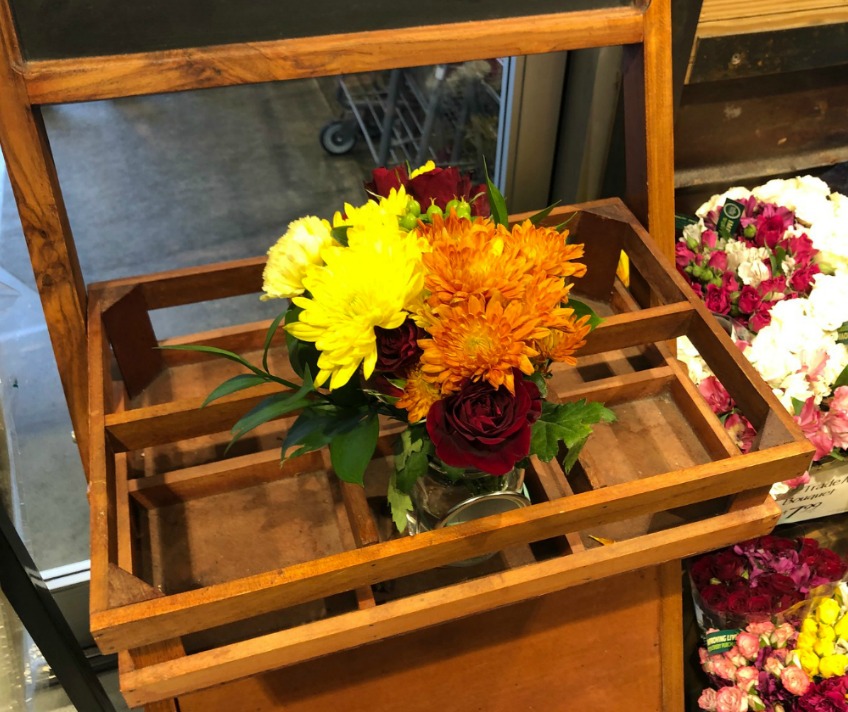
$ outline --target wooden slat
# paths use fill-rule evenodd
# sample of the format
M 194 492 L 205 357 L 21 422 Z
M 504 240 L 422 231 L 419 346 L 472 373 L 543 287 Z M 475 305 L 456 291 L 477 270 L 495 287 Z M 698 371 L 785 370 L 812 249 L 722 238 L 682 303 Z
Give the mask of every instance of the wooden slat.
M 844 0 L 795 0 L 791 3 L 776 4 L 767 0 L 753 0 L 747 3 L 740 3 L 733 0 L 704 0 L 697 32 L 699 37 L 714 37 L 834 24 L 848 22 L 848 2 Z
M 605 317 L 602 323 L 587 336 L 585 345 L 576 352 L 577 356 L 587 355 L 622 349 L 630 346 L 643 345 L 676 338 L 687 333 L 694 310 L 690 302 L 680 302 L 648 308 L 638 312 Z
M 86 471 L 89 478 L 90 534 L 90 564 L 91 572 L 90 595 L 90 612 L 107 610 L 109 606 L 108 579 L 109 563 L 118 561 L 114 549 L 110 554 L 110 546 L 114 541 L 114 499 L 110 495 L 109 481 L 114 479 L 114 464 L 105 430 L 104 398 L 111 388 L 111 380 L 105 367 L 109 354 L 103 332 L 99 301 L 95 299 L 89 303 L 88 364 L 88 377 L 89 396 L 85 399 L 89 406 L 89 430 L 97 439 L 89 450 Z
M 310 453 L 287 461 L 281 466 L 279 448 L 243 456 L 230 458 L 198 466 L 130 480 L 128 490 L 133 499 L 146 508 L 160 507 L 247 487 L 319 469 L 323 464 L 320 453 Z
M 682 575 L 680 560 L 672 560 L 659 567 L 661 622 L 659 633 L 659 657 L 661 661 L 663 710 L 684 710 L 684 673 Z
M 632 400 L 659 393 L 670 383 L 674 381 L 675 376 L 671 369 L 665 366 L 655 368 L 589 382 L 583 386 L 563 388 L 556 388 L 556 397 L 562 402 L 584 399 L 610 405 L 626 400 Z
M 744 486 L 755 487 L 798 475 L 808 465 L 812 445 L 805 441 L 790 443 L 759 452 L 611 486 L 562 500 L 537 504 L 530 507 L 407 538 L 399 539 L 215 586 L 176 594 L 154 604 L 142 603 L 92 615 L 91 626 L 98 645 L 105 653 L 146 644 L 245 618 L 247 609 L 254 615 L 487 553 L 599 524 L 627 519 L 642 514 L 673 508 L 731 494 L 740 490 L 740 472 L 745 472 Z
M 640 42 L 643 35 L 643 14 L 638 7 L 616 8 L 472 22 L 453 23 L 409 28 L 146 53 L 77 59 L 32 61 L 24 65 L 23 75 L 32 103 L 46 104 L 93 100 L 290 79 L 334 75 L 525 54 L 532 54 Z
M 0 3 L 0 143 L 19 214 L 62 385 L 69 408 L 75 435 L 87 477 L 89 440 L 87 368 L 84 357 L 86 353 L 86 298 L 85 287 L 57 174 L 40 110 L 30 104 L 25 84 L 18 70 L 22 62 L 13 22 L 7 2 Z
M 437 590 L 278 633 L 196 654 L 171 662 L 128 673 L 124 678 L 123 690 L 129 704 L 135 705 L 188 692 L 360 645 L 506 605 L 600 578 L 691 555 L 702 550 L 723 546 L 770 531 L 775 519 L 773 511 L 764 507 L 754 508 L 681 526 L 672 531 L 659 532 L 547 561 Z
M 128 451 L 200 436 L 209 433 L 229 430 L 238 419 L 266 397 L 284 390 L 277 384 L 264 384 L 241 392 L 224 397 L 201 409 L 202 399 L 186 399 L 109 414 L 104 418 L 105 427 L 117 449 Z

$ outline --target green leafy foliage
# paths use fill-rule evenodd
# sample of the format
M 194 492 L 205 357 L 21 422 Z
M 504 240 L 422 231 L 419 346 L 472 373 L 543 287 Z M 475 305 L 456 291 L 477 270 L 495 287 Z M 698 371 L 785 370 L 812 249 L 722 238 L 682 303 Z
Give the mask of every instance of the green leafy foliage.
M 396 482 L 396 475 L 393 473 L 389 481 L 387 496 L 393 521 L 399 533 L 403 533 L 406 529 L 408 524 L 407 516 L 407 512 L 412 511 L 413 507 L 411 497 L 406 493 L 399 489 Z
M 312 401 L 311 395 L 314 391 L 314 384 L 308 370 L 305 375 L 303 384 L 296 392 L 287 392 L 274 394 L 264 399 L 260 403 L 239 419 L 231 430 L 232 437 L 228 448 L 247 433 L 264 423 L 308 406 Z
M 344 481 L 362 485 L 364 481 L 365 470 L 372 457 L 375 450 L 379 433 L 379 421 L 376 413 L 368 413 L 349 430 L 335 434 L 329 442 L 330 455 L 333 468 L 338 476 Z
M 538 371 L 534 371 L 529 378 L 538 388 L 543 399 L 547 397 L 548 391 L 548 386 L 546 376 Z
M 791 399 L 793 410 L 793 415 L 800 415 L 804 405 L 804 401 L 794 398 Z M 840 374 L 840 378 L 845 375 L 845 371 Z M 834 385 L 835 390 L 836 385 Z
M 350 227 L 349 225 L 342 225 L 331 228 L 331 234 L 334 240 L 343 246 L 348 246 L 348 231 Z
M 410 427 L 402 433 L 399 439 L 395 460 L 396 480 L 396 486 L 402 493 L 409 494 L 417 479 L 425 474 L 429 465 L 429 457 L 433 451 L 432 442 L 426 437 L 426 433 L 423 428 Z
M 603 320 L 594 311 L 590 306 L 581 301 L 569 297 L 568 302 L 568 307 L 574 309 L 575 317 L 579 318 L 588 315 L 590 328 L 593 329 L 597 327 Z
M 541 417 L 533 425 L 531 431 L 531 452 L 547 463 L 557 455 L 561 443 L 569 449 L 586 440 L 592 431 L 592 426 L 600 422 L 611 422 L 616 419 L 614 413 L 599 403 L 582 401 L 560 404 L 544 402 Z
M 533 225 L 539 225 L 544 219 L 548 217 L 553 209 L 558 205 L 560 201 L 556 201 L 556 202 L 529 217 L 529 219 Z
M 203 402 L 202 407 L 224 396 L 268 382 L 269 379 L 263 376 L 250 373 L 248 374 L 240 374 L 233 377 L 222 383 L 211 392 Z
M 288 306 L 274 319 L 267 332 L 264 344 L 263 352 L 262 367 L 266 372 L 269 372 L 268 363 L 268 353 L 274 336 L 281 322 L 285 319 L 288 310 Z
M 490 207 L 492 220 L 498 225 L 508 226 L 508 211 L 504 197 L 489 177 L 487 169 L 486 170 L 485 180 L 486 178 L 487 195 Z

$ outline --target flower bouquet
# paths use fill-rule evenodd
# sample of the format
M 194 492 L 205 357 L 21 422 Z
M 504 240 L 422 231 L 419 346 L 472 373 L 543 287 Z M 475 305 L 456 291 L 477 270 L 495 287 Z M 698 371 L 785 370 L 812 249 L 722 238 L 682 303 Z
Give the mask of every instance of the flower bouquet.
M 699 649 L 700 663 L 710 682 L 710 686 L 704 689 L 698 700 L 698 708 L 712 712 L 738 712 L 748 710 L 765 710 L 769 712 L 790 712 L 798 699 L 808 691 L 811 685 L 810 677 L 790 656 L 791 647 L 797 637 L 797 630 L 789 623 L 783 623 L 778 626 L 769 621 L 748 624 L 744 630 L 732 633 L 726 643 L 725 636 L 716 635 L 715 640 L 722 643 L 711 642 L 710 635 L 722 633 L 711 629 L 708 634 L 708 647 Z
M 829 595 L 820 595 L 815 597 L 808 613 L 801 623 L 800 632 L 793 651 L 793 656 L 797 663 L 811 676 L 825 679 L 845 676 L 848 672 L 848 583 L 842 581 L 833 588 Z
M 345 482 L 363 484 L 366 468 L 377 447 L 382 417 L 397 420 L 406 426 L 397 441 L 394 473 L 389 483 L 388 498 L 398 530 L 406 529 L 415 484 L 428 473 L 449 484 L 469 479 L 477 492 L 499 487 L 534 454 L 547 462 L 567 447 L 567 467 L 597 422 L 614 417 L 598 402 L 555 403 L 545 399 L 552 362 L 575 363 L 574 354 L 597 319 L 588 308 L 570 298 L 572 280 L 585 274 L 582 245 L 569 243 L 566 229 L 541 225 L 549 210 L 510 226 L 504 199 L 491 183 L 474 193 L 471 180 L 454 168 L 438 169 L 430 163 L 414 171 L 401 167 L 374 171 L 367 202 L 347 205 L 329 221 L 313 216 L 297 219 L 270 250 L 264 273 L 263 297 L 287 300 L 268 331 L 262 365 L 250 364 L 237 354 L 203 346 L 182 347 L 214 352 L 244 366 L 248 372 L 231 378 L 213 391 L 205 401 L 270 381 L 285 389 L 261 402 L 233 426 L 234 441 L 259 424 L 290 414 L 297 414 L 282 441 L 283 460 L 328 446 L 333 471 Z M 270 372 L 267 352 L 280 326 L 284 329 L 289 361 L 300 383 Z
M 817 586 L 841 580 L 848 567 L 832 550 L 820 547 L 814 539 L 791 539 L 773 536 L 764 536 L 694 558 L 690 563 L 689 569 L 698 622 L 702 630 L 713 628 L 724 630 L 744 628 L 747 623 L 770 620 L 808 598 L 811 590 Z

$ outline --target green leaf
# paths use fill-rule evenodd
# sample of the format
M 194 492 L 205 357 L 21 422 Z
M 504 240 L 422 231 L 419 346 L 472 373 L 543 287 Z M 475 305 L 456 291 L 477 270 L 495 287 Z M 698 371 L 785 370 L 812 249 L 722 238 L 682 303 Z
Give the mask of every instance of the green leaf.
M 410 493 L 417 479 L 425 474 L 429 466 L 429 457 L 432 452 L 432 442 L 428 439 L 422 437 L 420 433 L 410 428 L 403 432 L 399 442 L 398 451 L 395 458 L 395 479 L 397 487 L 404 493 Z
M 598 316 L 590 306 L 578 300 L 569 297 L 567 305 L 568 307 L 574 309 L 575 317 L 578 318 L 588 315 L 590 328 L 594 329 L 604 321 Z
M 319 449 L 328 444 L 335 433 L 335 426 L 339 423 L 338 409 L 313 406 L 303 411 L 288 430 L 284 439 L 281 449 L 281 461 L 287 459 L 286 454 L 291 447 L 300 446 L 289 455 L 290 459 Z
M 263 351 L 262 366 L 265 371 L 269 371 L 267 359 L 268 359 L 268 353 L 271 343 L 280 323 L 285 317 L 288 310 L 288 306 L 275 319 L 270 326 L 266 335 Z
M 379 421 L 376 414 L 371 413 L 349 431 L 336 434 L 330 442 L 330 454 L 333 468 L 338 476 L 344 481 L 363 485 L 365 470 L 375 451 L 379 432 Z
M 568 448 L 565 458 L 563 459 L 562 466 L 565 473 L 569 473 L 572 468 L 577 461 L 580 452 L 588 439 L 588 437 L 573 445 Z
M 791 399 L 793 410 L 793 415 L 800 415 L 804 405 L 804 401 L 794 398 Z M 845 372 L 843 370 L 843 374 L 840 374 L 840 379 Z M 834 385 L 835 390 L 836 385 Z
M 592 433 L 592 426 L 600 422 L 612 422 L 615 418 L 614 413 L 599 403 L 582 401 L 560 404 L 544 402 L 541 417 L 533 425 L 531 431 L 531 452 L 547 463 L 557 455 L 561 443 L 570 449 L 585 439 Z
M 547 379 L 546 379 L 545 375 L 537 371 L 533 371 L 535 372 L 529 377 L 532 382 L 539 388 L 540 394 L 543 399 L 547 397 L 548 389 Z
M 407 494 L 399 490 L 396 484 L 395 477 L 393 473 L 389 481 L 387 496 L 391 511 L 393 521 L 398 531 L 402 533 L 406 530 L 408 523 L 407 516 L 407 512 L 412 511 L 413 507 L 411 497 Z
M 348 246 L 348 231 L 350 227 L 349 225 L 340 225 L 342 226 L 333 227 L 331 230 L 331 235 L 340 245 L 344 246 Z
M 557 201 L 531 216 L 529 219 L 533 225 L 539 225 L 551 212 L 561 201 Z
M 508 226 L 508 211 L 504 197 L 488 176 L 488 172 L 485 168 L 485 175 L 488 197 L 492 218 L 496 225 Z
M 224 396 L 268 382 L 269 378 L 251 373 L 252 374 L 240 374 L 233 377 L 222 383 L 211 392 L 204 401 L 201 407 L 204 407 L 215 400 Z
M 839 375 L 831 388 L 834 390 L 838 387 L 848 385 L 848 366 L 846 366 Z
M 263 400 L 236 422 L 231 431 L 232 437 L 227 449 L 249 431 L 264 423 L 292 412 L 306 407 L 313 402 L 308 395 L 314 391 L 314 386 L 311 376 L 307 370 L 303 384 L 298 391 L 274 394 Z
M 553 228 L 558 232 L 560 232 L 565 229 L 568 225 L 579 213 L 575 212 L 564 221 Z M 566 241 L 567 243 L 571 239 L 573 239 L 573 235 L 569 235 Z

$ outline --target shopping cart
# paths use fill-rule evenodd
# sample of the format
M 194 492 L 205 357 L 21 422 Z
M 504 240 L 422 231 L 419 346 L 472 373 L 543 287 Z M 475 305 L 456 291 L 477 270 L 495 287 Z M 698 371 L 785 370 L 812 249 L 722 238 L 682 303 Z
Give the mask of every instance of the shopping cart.
M 429 159 L 443 165 L 475 165 L 479 156 L 487 154 L 480 128 L 483 124 L 479 117 L 493 117 L 495 129 L 491 133 L 496 137 L 496 125 L 500 104 L 500 61 L 436 66 L 416 69 L 398 69 L 383 73 L 339 76 L 337 97 L 345 113 L 344 117 L 326 124 L 320 132 L 321 145 L 331 154 L 340 155 L 351 151 L 360 137 L 364 138 L 376 166 L 406 163 L 413 166 L 421 165 Z M 474 158 L 464 161 L 463 147 L 469 140 L 473 147 Z

